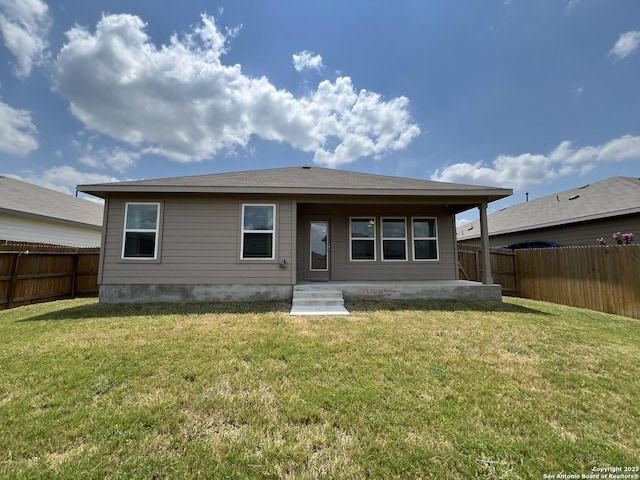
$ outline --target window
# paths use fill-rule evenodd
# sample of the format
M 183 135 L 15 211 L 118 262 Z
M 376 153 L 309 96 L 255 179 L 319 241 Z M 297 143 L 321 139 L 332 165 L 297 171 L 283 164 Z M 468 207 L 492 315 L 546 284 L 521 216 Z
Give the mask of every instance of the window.
M 386 260 L 407 261 L 407 243 L 406 220 L 403 218 L 382 218 L 382 259 Z
M 435 218 L 413 218 L 412 222 L 413 240 L 413 250 L 414 260 L 438 260 L 437 227 Z
M 371 218 L 351 218 L 350 223 L 350 256 L 352 261 L 375 261 L 376 257 L 375 253 L 376 249 L 376 231 L 375 220 L 372 216 Z
M 158 231 L 160 211 L 160 203 L 135 203 L 126 203 L 122 257 L 124 259 L 157 259 L 158 247 Z
M 275 205 L 267 205 L 243 204 L 242 209 L 241 259 L 246 260 L 275 260 Z

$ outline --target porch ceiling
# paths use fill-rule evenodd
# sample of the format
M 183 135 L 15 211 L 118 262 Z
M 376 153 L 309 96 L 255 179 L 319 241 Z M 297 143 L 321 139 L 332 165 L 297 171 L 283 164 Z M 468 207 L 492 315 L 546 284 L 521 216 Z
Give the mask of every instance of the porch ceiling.
M 400 205 L 412 205 L 445 206 L 451 214 L 457 214 L 474 208 L 478 208 L 481 204 L 487 202 L 486 197 L 468 198 L 442 197 L 395 197 L 373 196 L 364 198 L 348 196 L 343 197 L 339 196 L 305 196 L 296 199 L 299 207 L 306 204 L 315 205 Z

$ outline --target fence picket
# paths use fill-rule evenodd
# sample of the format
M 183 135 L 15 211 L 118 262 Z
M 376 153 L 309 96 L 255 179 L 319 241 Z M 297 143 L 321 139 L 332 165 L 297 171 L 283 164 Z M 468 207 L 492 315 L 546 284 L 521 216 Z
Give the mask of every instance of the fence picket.
M 569 247 L 550 249 L 516 250 L 515 265 L 517 280 L 517 296 L 617 314 L 640 319 L 640 245 L 622 245 L 620 246 L 599 246 Z
M 504 295 L 515 295 L 519 297 L 591 309 L 640 319 L 640 244 L 629 245 L 568 247 L 547 249 L 529 249 L 515 250 L 510 258 L 508 253 L 494 248 L 491 252 L 492 271 L 495 283 L 502 285 Z M 476 264 L 476 259 L 481 257 L 478 246 L 465 245 L 460 247 L 458 254 L 460 268 L 465 271 L 469 280 L 481 281 L 482 264 Z
M 81 296 L 98 296 L 97 278 L 99 255 L 99 249 L 78 248 L 32 244 L 14 244 L 0 245 L 0 309 L 15 307 L 28 304 Z

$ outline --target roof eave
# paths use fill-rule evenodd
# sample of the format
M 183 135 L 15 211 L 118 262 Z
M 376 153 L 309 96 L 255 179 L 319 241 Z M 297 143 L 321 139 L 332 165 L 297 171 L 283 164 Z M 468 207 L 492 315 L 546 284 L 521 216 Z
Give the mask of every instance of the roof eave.
M 592 215 L 561 220 L 522 227 L 497 231 L 491 231 L 489 224 L 489 235 L 491 236 L 504 235 L 521 232 L 525 232 L 566 225 L 591 221 L 640 213 L 640 207 L 632 207 L 634 208 L 601 213 Z M 467 236 L 465 234 L 464 238 L 458 240 L 469 240 L 479 238 L 481 235 L 473 233 Z M 465 227 L 464 225 L 460 227 Z
M 78 185 L 77 190 L 81 192 L 104 198 L 110 194 L 118 193 L 131 194 L 178 194 L 193 193 L 226 194 L 314 195 L 349 196 L 405 196 L 428 197 L 466 197 L 470 198 L 477 197 L 492 201 L 507 197 L 514 193 L 509 189 L 489 189 L 485 188 L 471 189 L 380 189 L 302 187 L 253 187 L 169 186 L 152 185 L 148 186 L 114 185 L 100 184 L 98 185 Z

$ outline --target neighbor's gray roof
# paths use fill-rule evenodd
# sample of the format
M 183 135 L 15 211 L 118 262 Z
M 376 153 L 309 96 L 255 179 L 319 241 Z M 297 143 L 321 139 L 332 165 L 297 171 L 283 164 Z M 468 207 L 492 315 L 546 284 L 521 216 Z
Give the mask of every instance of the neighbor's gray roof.
M 513 191 L 509 189 L 458 184 L 353 172 L 315 167 L 291 167 L 286 168 L 179 177 L 78 186 L 79 191 L 103 197 L 112 192 L 179 193 L 278 193 L 309 195 L 382 195 L 453 196 L 482 197 L 491 201 L 511 195 Z
M 98 227 L 102 227 L 103 206 L 91 201 L 74 197 L 63 193 L 4 176 L 0 176 L 0 211 L 21 215 L 43 217 L 52 220 Z
M 617 176 L 607 179 L 505 208 L 488 215 L 488 227 L 489 235 L 497 235 L 550 227 L 572 223 L 581 222 L 635 213 L 640 213 L 640 178 L 624 177 Z M 479 220 L 457 227 L 458 241 L 480 237 Z

